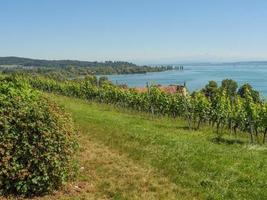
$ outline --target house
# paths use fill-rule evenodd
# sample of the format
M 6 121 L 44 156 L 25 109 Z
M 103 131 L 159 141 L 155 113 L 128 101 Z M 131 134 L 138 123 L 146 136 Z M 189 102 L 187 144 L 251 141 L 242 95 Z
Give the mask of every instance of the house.
M 183 96 L 187 96 L 188 94 L 188 92 L 185 86 L 186 85 L 172 85 L 166 86 L 156 85 L 156 87 L 157 87 L 162 91 L 166 93 L 171 94 L 179 93 L 183 95 Z M 143 93 L 148 92 L 148 87 L 137 87 L 134 89 L 138 92 Z

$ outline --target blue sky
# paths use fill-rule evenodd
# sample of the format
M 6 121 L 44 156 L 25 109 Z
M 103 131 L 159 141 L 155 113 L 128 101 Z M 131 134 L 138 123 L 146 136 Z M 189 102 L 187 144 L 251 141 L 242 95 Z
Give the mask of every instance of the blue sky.
M 244 60 L 267 60 L 267 0 L 261 0 L 41 0 L 0 0 L 0 56 L 20 56 L 34 58 L 96 60 L 100 61 L 107 60 L 123 60 L 141 63 L 165 63 L 185 61 L 221 61 Z

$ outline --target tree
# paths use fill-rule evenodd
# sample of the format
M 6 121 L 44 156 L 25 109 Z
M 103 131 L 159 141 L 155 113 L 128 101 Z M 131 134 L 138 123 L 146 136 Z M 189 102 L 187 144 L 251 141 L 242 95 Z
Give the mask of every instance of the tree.
M 231 79 L 226 79 L 222 81 L 222 83 L 221 88 L 225 90 L 226 91 L 226 95 L 230 96 L 231 97 L 235 95 L 237 90 L 238 86 L 237 82 Z
M 218 90 L 218 86 L 217 82 L 212 80 L 213 81 L 209 81 L 209 82 L 202 91 L 205 95 L 207 97 L 211 99 L 213 99 L 215 97 L 216 93 Z
M 242 85 L 239 89 L 237 93 L 243 98 L 245 98 L 246 94 L 249 92 L 252 97 L 254 102 L 261 102 L 260 97 L 260 95 L 258 91 L 254 90 L 250 84 L 246 83 Z

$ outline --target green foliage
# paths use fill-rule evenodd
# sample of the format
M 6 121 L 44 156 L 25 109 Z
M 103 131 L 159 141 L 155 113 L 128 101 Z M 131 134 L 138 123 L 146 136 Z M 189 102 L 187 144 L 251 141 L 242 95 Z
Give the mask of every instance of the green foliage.
M 221 88 L 227 92 L 225 93 L 229 96 L 234 96 L 236 93 L 238 86 L 237 82 L 231 79 L 226 79 L 222 81 L 222 83 Z
M 260 102 L 261 100 L 260 101 L 260 96 L 258 91 L 254 90 L 250 84 L 247 83 L 243 85 L 239 88 L 238 93 L 242 98 L 245 98 L 246 97 L 246 93 L 250 93 L 248 94 L 251 95 L 253 99 L 254 102 Z
M 253 134 L 258 140 L 266 135 L 267 130 L 266 124 L 263 122 L 264 114 L 260 115 L 263 105 L 262 101 L 255 101 L 253 89 L 245 89 L 244 95 L 240 95 L 236 91 L 236 82 L 232 80 L 224 80 L 222 85 L 219 89 L 212 80 L 204 89 L 198 92 L 194 92 L 190 95 L 185 96 L 181 93 L 169 94 L 162 91 L 156 86 L 149 86 L 147 92 L 139 92 L 134 89 L 130 89 L 116 86 L 105 80 L 100 84 L 95 77 L 90 77 L 83 79 L 63 81 L 57 81 L 50 79 L 37 76 L 38 77 L 25 77 L 28 82 L 34 87 L 40 90 L 57 93 L 62 95 L 97 101 L 97 102 L 106 103 L 128 108 L 135 110 L 148 112 L 157 115 L 167 115 L 187 119 L 189 128 L 199 129 L 202 125 L 209 124 L 216 127 L 216 132 L 220 138 L 227 128 L 231 133 L 234 129 L 235 135 L 238 132 L 246 132 L 250 134 L 251 141 L 254 142 Z
M 219 130 L 221 126 L 222 128 L 226 124 L 228 119 L 229 119 L 229 115 L 231 111 L 231 104 L 230 99 L 228 96 L 226 91 L 224 90 L 223 90 L 218 93 L 217 94 L 215 100 L 214 108 L 213 112 L 214 118 L 213 118 L 217 125 L 217 134 L 219 134 Z
M 101 76 L 100 78 L 99 76 L 98 84 L 99 86 L 103 86 L 105 83 L 109 81 L 107 77 L 103 76 Z
M 214 98 L 218 89 L 218 85 L 217 82 L 213 81 L 209 81 L 209 82 L 202 91 L 203 91 L 206 96 L 207 97 L 211 99 Z
M 193 120 L 194 118 L 194 125 L 196 122 L 198 123 L 196 128 L 199 129 L 202 122 L 204 122 L 208 120 L 210 112 L 211 104 L 210 102 L 205 96 L 202 92 L 196 92 L 192 97 L 192 102 L 193 108 L 192 112 L 194 115 Z
M 157 67 L 145 66 L 139 66 L 132 63 L 119 61 L 93 62 L 86 61 L 66 60 L 43 60 L 33 59 L 14 57 L 0 57 L 0 71 L 6 74 L 22 73 L 27 74 L 33 74 L 44 75 L 51 78 L 60 79 L 64 79 L 81 77 L 89 75 L 93 75 L 98 74 L 98 75 L 117 74 L 128 74 L 139 73 L 156 72 L 170 70 L 174 69 L 170 66 L 161 66 Z
M 12 82 L 7 80 L 2 80 L 0 84 L 0 194 L 16 194 L 28 196 L 46 193 L 58 188 L 68 179 L 69 162 L 73 151 L 73 127 L 70 117 L 58 107 L 55 103 L 51 102 L 45 98 L 39 93 L 32 89 L 24 82 L 13 79 Z

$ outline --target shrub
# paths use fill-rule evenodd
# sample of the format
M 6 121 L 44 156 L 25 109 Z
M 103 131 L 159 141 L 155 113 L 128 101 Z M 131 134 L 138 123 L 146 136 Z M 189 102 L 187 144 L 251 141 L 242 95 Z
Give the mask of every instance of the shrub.
M 46 193 L 58 188 L 67 180 L 70 167 L 69 162 L 73 153 L 73 126 L 70 117 L 60 108 L 54 103 L 50 101 L 24 83 L 16 81 L 12 82 L 1 80 L 0 85 L 0 194 L 11 194 L 27 196 L 38 195 Z

